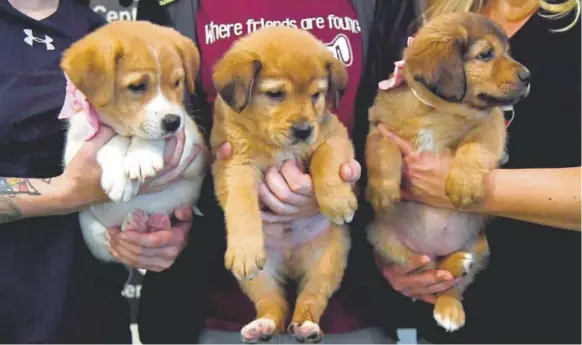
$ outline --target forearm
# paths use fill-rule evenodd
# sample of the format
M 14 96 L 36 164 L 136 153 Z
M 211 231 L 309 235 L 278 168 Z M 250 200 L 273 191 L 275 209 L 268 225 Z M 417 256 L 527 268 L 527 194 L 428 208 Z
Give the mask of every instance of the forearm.
M 497 169 L 489 175 L 487 183 L 489 191 L 484 203 L 477 211 L 482 213 L 516 219 L 555 227 L 580 231 L 581 227 L 581 214 L 580 210 L 581 190 L 581 167 L 571 168 L 543 169 Z
M 67 209 L 62 197 L 63 192 L 59 185 L 58 178 L 48 178 L 44 179 L 24 178 L 0 177 L 0 224 L 6 223 L 25 218 L 68 213 L 72 211 Z

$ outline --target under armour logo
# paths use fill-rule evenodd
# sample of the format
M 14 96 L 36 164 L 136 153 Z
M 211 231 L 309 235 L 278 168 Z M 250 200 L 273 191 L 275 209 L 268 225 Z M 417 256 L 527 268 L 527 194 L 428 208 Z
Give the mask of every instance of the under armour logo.
M 23 30 L 27 37 L 24 38 L 24 43 L 25 41 L 28 45 L 33 46 L 34 42 L 38 43 L 42 43 L 46 45 L 46 50 L 55 50 L 55 46 L 51 43 L 55 40 L 54 39 L 45 34 L 45 38 L 44 39 L 40 38 L 34 36 L 33 33 L 32 29 L 25 29 Z

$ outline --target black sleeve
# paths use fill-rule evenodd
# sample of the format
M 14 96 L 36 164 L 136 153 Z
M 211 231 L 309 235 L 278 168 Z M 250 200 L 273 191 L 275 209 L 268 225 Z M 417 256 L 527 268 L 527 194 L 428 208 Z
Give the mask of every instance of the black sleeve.
M 169 26 L 173 26 L 172 21 L 167 11 L 164 7 L 160 5 L 158 0 L 143 0 L 138 2 L 137 7 L 137 11 L 136 20 L 146 20 L 159 25 Z

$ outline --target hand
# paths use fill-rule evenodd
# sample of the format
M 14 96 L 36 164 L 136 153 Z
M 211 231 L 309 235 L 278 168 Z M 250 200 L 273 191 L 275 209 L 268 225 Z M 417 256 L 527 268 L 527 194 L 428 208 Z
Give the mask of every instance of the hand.
M 378 254 L 375 254 L 378 267 L 385 278 L 395 290 L 413 299 L 419 299 L 425 302 L 433 304 L 436 302 L 436 294 L 447 290 L 454 286 L 459 280 L 454 278 L 450 272 L 445 270 L 427 270 L 422 272 L 410 274 L 412 271 L 431 262 L 430 258 L 426 256 L 417 256 L 410 260 L 409 264 L 405 266 L 401 266 L 396 264 L 384 264 Z
M 180 161 L 184 151 L 185 143 L 185 132 L 183 129 L 178 135 L 170 137 L 166 140 L 166 144 L 164 150 L 164 168 L 157 173 L 155 178 L 146 180 L 144 184 L 141 185 L 140 192 L 142 194 L 154 193 L 162 189 L 168 184 L 174 181 L 182 175 L 185 170 L 196 158 L 202 149 L 199 145 L 195 145 L 191 153 L 183 164 L 180 165 Z
M 119 227 L 115 227 L 108 229 L 108 234 L 110 241 L 110 249 L 113 256 L 121 262 L 129 266 L 148 270 L 158 272 L 168 269 L 173 263 L 187 243 L 192 224 L 193 214 L 191 207 L 182 207 L 174 211 L 175 216 L 179 222 L 166 229 L 149 229 L 154 231 L 152 232 L 122 231 Z
M 296 161 L 286 161 L 278 172 L 275 168 L 268 168 L 265 175 L 265 182 L 259 186 L 259 197 L 262 204 L 262 216 L 264 222 L 271 223 L 278 223 L 307 218 L 315 215 L 320 212 L 313 192 L 313 188 L 311 178 Z M 339 173 L 343 180 L 354 184 L 359 180 L 361 173 L 361 167 L 357 161 L 354 160 L 342 165 Z M 216 159 L 227 159 L 232 153 L 232 148 L 229 143 L 225 143 L 219 149 L 216 154 Z
M 67 165 L 63 173 L 59 176 L 55 178 L 54 184 L 62 192 L 62 196 L 59 201 L 63 203 L 72 212 L 85 208 L 89 205 L 101 202 L 106 202 L 108 199 L 101 186 L 101 168 L 96 159 L 97 153 L 109 140 L 115 136 L 115 132 L 110 128 L 102 125 L 97 134 L 91 139 L 85 142 L 80 149 Z
M 401 193 L 402 199 L 419 202 L 437 207 L 446 208 L 454 208 L 445 192 L 445 182 L 449 172 L 452 159 L 451 153 L 447 151 L 437 154 L 427 152 L 417 153 L 410 143 L 387 130 L 383 124 L 378 124 L 378 131 L 387 139 L 395 143 L 401 149 L 403 160 L 403 171 Z

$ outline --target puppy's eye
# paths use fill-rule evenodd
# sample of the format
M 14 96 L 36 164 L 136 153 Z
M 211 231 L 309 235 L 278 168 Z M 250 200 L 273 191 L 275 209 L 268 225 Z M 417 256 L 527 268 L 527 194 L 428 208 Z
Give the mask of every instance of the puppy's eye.
M 314 103 L 318 101 L 320 96 L 320 92 L 317 92 L 315 93 L 311 96 L 312 100 Z
M 174 88 L 177 88 L 181 86 L 182 81 L 181 79 L 177 79 L 174 83 Z
M 265 95 L 274 100 L 281 101 L 282 101 L 285 95 L 283 91 L 269 91 L 265 92 Z
M 136 83 L 130 84 L 126 87 L 132 92 L 137 93 L 141 93 L 147 90 L 147 86 L 146 82 L 139 82 L 141 83 Z
M 483 61 L 487 61 L 491 60 L 494 56 L 494 53 L 493 48 L 490 49 L 481 53 L 477 56 L 478 59 Z

